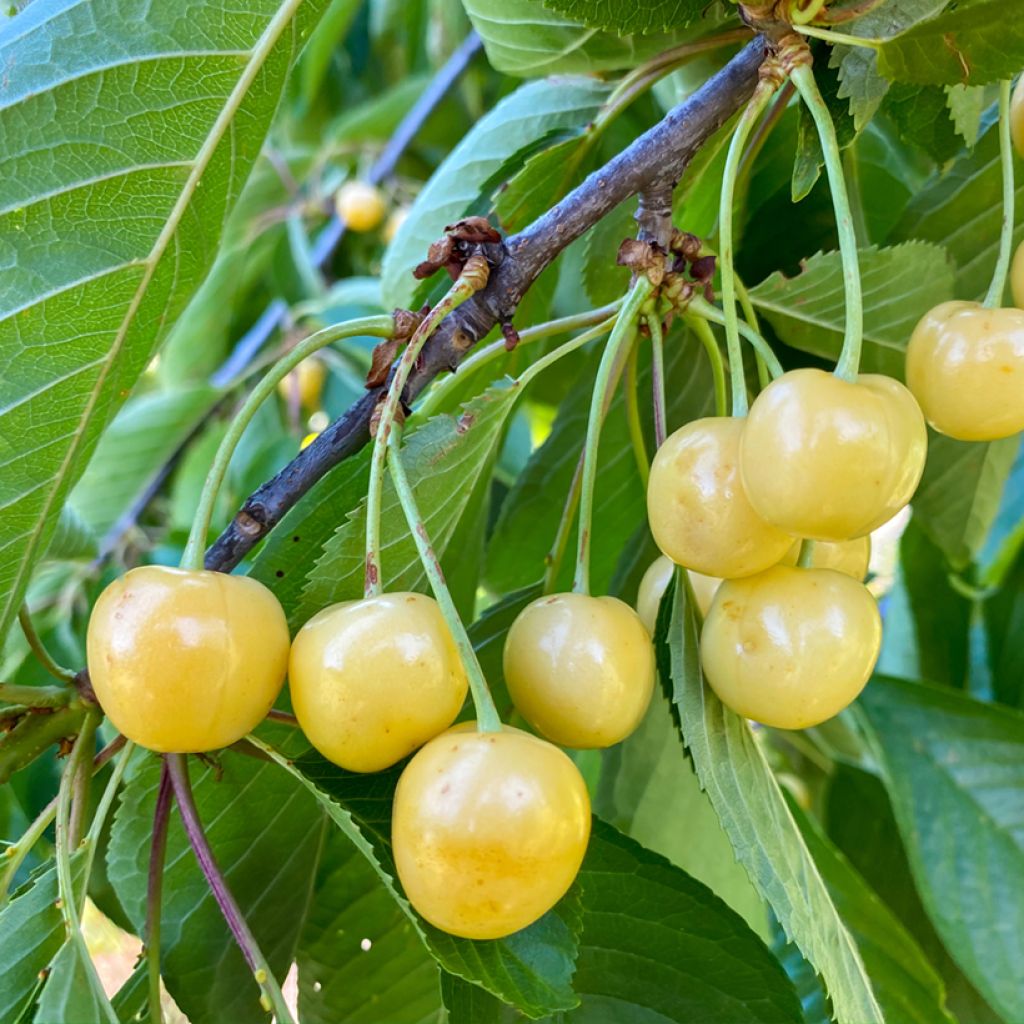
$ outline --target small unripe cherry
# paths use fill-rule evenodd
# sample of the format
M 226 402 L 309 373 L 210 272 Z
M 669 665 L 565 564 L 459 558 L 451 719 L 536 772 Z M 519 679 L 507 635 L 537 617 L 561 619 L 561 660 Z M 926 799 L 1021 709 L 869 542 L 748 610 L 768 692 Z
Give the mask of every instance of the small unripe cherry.
M 297 396 L 299 407 L 310 413 L 319 408 L 327 371 L 323 361 L 312 356 L 305 359 L 278 383 L 278 392 L 286 403 L 291 403 Z
M 856 698 L 871 675 L 881 647 L 881 620 L 875 599 L 861 583 L 835 570 L 777 566 L 755 576 L 724 582 L 712 603 L 701 634 L 701 658 L 706 680 L 724 705 L 744 717 L 782 729 L 804 729 L 833 717 Z
M 1011 307 L 990 309 L 978 303 L 953 301 L 940 304 L 923 317 L 914 330 L 907 349 L 906 364 L 907 381 L 931 425 L 943 434 L 965 441 L 994 440 L 1012 435 L 1024 429 L 1024 310 Z
M 744 430 L 744 419 L 721 417 L 695 420 L 671 434 L 658 450 L 652 463 L 647 494 L 648 519 L 652 533 L 661 551 L 678 564 L 708 576 L 729 578 L 753 574 L 778 562 L 792 544 L 792 537 L 765 520 L 752 506 L 745 491 L 739 469 L 740 440 Z
M 793 536 L 835 541 L 864 536 L 888 520 L 908 503 L 923 473 L 927 444 L 925 421 L 914 397 L 899 381 L 880 375 L 862 375 L 853 383 L 821 370 L 806 368 L 787 372 L 767 386 L 752 404 L 740 443 L 740 467 L 749 502 L 762 517 Z
M 300 726 L 312 744 L 331 762 L 353 772 L 375 772 L 394 764 L 451 725 L 464 703 L 469 682 L 455 643 L 436 601 L 424 594 L 399 592 L 335 604 L 318 613 L 299 630 L 292 645 L 289 666 L 289 684 L 293 707 Z
M 384 197 L 376 187 L 368 183 L 356 180 L 351 180 L 344 183 L 338 190 L 335 197 L 336 210 L 348 229 L 357 233 L 365 233 L 373 230 L 381 224 L 387 209 Z
M 606 747 L 621 741 L 637 728 L 649 705 L 656 677 L 652 639 L 634 609 L 616 598 L 569 593 L 538 598 L 518 615 L 507 635 L 504 651 L 504 674 L 509 693 L 518 711 L 535 728 L 552 741 L 574 748 Z
M 145 565 L 128 571 L 104 590 L 92 610 L 87 631 L 87 660 L 91 682 L 104 713 L 125 737 L 151 750 L 167 753 L 198 753 L 224 748 L 241 739 L 264 719 L 282 688 L 288 659 L 289 635 L 284 612 L 272 592 L 250 577 Z
M 392 843 L 398 878 L 413 907 L 430 923 L 451 934 L 474 939 L 496 939 L 529 926 L 555 905 L 574 881 L 585 854 L 590 830 L 590 804 L 585 782 L 573 762 L 553 744 L 506 725 L 498 732 L 480 733 L 472 722 L 459 725 L 428 742 L 405 767 L 396 789 L 392 813 Z

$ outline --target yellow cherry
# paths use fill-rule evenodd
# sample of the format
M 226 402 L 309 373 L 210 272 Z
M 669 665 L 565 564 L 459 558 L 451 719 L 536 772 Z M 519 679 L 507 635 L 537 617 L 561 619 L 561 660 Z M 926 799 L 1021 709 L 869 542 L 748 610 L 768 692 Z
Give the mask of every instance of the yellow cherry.
M 665 556 L 661 556 L 650 565 L 640 583 L 637 600 L 637 612 L 646 629 L 653 637 L 655 630 L 658 612 L 662 598 L 676 568 L 675 564 Z M 722 581 L 718 578 L 707 576 L 687 569 L 692 590 L 702 617 L 706 615 L 714 595 Z
M 339 603 L 321 611 L 301 628 L 292 645 L 289 666 L 289 684 L 293 707 L 303 732 L 324 756 L 341 767 L 356 772 L 377 772 L 399 761 L 452 724 L 464 703 L 468 681 L 458 650 L 440 610 L 434 599 L 418 593 L 390 593 L 366 599 Z
M 750 409 L 740 446 L 740 466 L 749 501 L 762 517 L 794 536 L 823 540 L 842 540 L 865 535 L 887 521 L 909 501 L 923 473 L 927 442 L 924 418 L 912 394 L 899 381 L 880 375 L 862 375 L 852 383 L 820 370 L 806 368 L 785 373 L 761 392 Z
M 647 494 L 648 517 L 653 537 L 664 554 L 680 565 L 709 576 L 729 578 L 753 574 L 778 562 L 792 544 L 792 537 L 766 521 L 749 502 L 739 472 L 740 440 L 745 427 L 743 419 L 719 417 L 695 420 L 673 433 L 660 447 L 652 463 Z
M 300 407 L 308 412 L 319 408 L 327 371 L 323 362 L 315 357 L 306 358 L 290 373 L 279 382 L 278 391 L 284 401 L 290 403 L 296 395 Z
M 826 541 L 815 541 L 812 551 L 810 568 L 832 569 L 845 574 L 863 583 L 868 572 L 871 550 L 870 536 L 864 536 L 847 541 L 830 542 Z M 799 558 L 802 542 L 796 541 L 783 560 L 783 564 L 795 566 Z
M 803 729 L 829 719 L 851 703 L 863 689 L 876 663 L 881 644 L 881 620 L 875 599 L 860 582 L 831 569 L 808 569 L 777 566 L 753 577 L 723 582 L 712 604 L 701 634 L 701 657 L 706 680 L 722 702 L 738 714 L 770 726 L 786 729 Z
M 413 907 L 429 922 L 448 933 L 474 939 L 494 939 L 514 933 L 534 922 L 555 905 L 574 881 L 586 850 L 590 828 L 590 803 L 585 783 L 573 762 L 553 744 L 506 725 L 499 733 L 476 733 L 474 723 L 464 723 L 433 739 L 418 752 L 403 771 L 396 790 L 392 814 L 392 842 L 398 877 Z
M 1024 241 L 1015 250 L 1010 271 L 1010 278 L 1011 292 L 1015 306 L 1024 309 Z
M 934 308 L 916 325 L 907 349 L 906 366 L 907 381 L 933 428 L 949 436 L 966 441 L 993 440 L 1013 435 L 1024 429 L 1024 310 L 1009 307 L 989 309 L 975 302 L 946 302 Z
M 92 611 L 87 632 L 87 660 L 91 682 L 103 710 L 120 733 L 144 747 L 159 752 L 203 752 L 226 747 L 245 736 L 263 720 L 280 692 L 287 666 L 289 635 L 283 610 L 272 592 L 250 577 L 146 565 L 129 571 L 104 589 Z
M 567 593 L 538 598 L 518 615 L 507 635 L 504 651 L 504 676 L 515 707 L 532 726 L 552 741 L 575 748 L 606 747 L 618 742 L 633 732 L 644 716 L 654 689 L 655 665 L 652 639 L 634 609 L 616 598 Z
M 1024 159 L 1024 76 L 1020 76 L 1011 96 L 1010 119 L 1010 125 L 1013 142 L 1019 156 Z
M 338 190 L 335 197 L 336 210 L 348 229 L 357 233 L 370 232 L 380 225 L 384 218 L 387 208 L 384 197 L 376 187 L 368 183 L 354 180 L 344 183 Z

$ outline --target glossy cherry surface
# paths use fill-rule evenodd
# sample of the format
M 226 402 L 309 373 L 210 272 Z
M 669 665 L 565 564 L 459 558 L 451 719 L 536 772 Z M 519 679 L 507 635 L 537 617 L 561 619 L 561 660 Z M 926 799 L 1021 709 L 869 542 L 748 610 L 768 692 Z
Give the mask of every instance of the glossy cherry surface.
M 881 620 L 875 599 L 864 586 L 847 575 L 828 569 L 808 569 L 777 566 L 753 577 L 724 582 L 712 603 L 701 634 L 701 659 L 707 681 L 722 702 L 738 714 L 770 726 L 786 729 L 804 729 L 831 718 L 854 700 L 869 679 L 881 647 Z
M 457 716 L 467 695 L 468 680 L 451 633 L 435 600 L 419 593 L 388 593 L 375 597 L 336 604 L 318 613 L 301 628 L 292 645 L 289 667 L 289 685 L 294 710 L 305 735 L 326 758 L 349 771 L 374 772 L 392 765 L 450 726 Z
M 251 577 L 146 565 L 129 571 L 104 589 L 93 609 L 87 631 L 88 667 L 93 688 L 105 713 L 120 732 L 143 747 L 160 752 L 204 752 L 226 747 L 242 738 L 264 719 L 280 691 L 288 662 L 289 636 L 284 613 L 274 594 Z
M 586 786 L 576 766 L 562 751 L 548 742 L 506 725 L 499 733 L 476 733 L 474 723 L 464 723 L 433 739 L 416 754 L 401 775 L 394 798 L 392 818 L 392 843 L 399 879 L 413 907 L 433 925 L 451 934 L 476 939 L 493 939 L 516 932 L 537 920 L 565 894 L 576 876 L 586 850 L 590 829 L 590 805 Z
M 335 200 L 337 212 L 344 221 L 348 229 L 357 233 L 364 233 L 375 229 L 382 223 L 387 209 L 383 195 L 375 186 L 359 181 L 348 181 L 339 188 Z

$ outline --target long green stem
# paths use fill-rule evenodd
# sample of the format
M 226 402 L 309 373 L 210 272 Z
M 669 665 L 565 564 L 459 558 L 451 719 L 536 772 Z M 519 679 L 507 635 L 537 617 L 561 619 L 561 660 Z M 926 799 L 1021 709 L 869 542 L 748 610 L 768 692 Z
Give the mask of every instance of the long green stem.
M 662 326 L 661 313 L 657 312 L 647 318 L 651 336 L 653 425 L 656 451 L 664 442 L 667 435 L 667 410 L 664 353 L 664 332 Z
M 738 322 L 739 333 L 765 361 L 773 377 L 779 376 L 784 372 L 777 358 L 765 339 L 746 322 Z M 714 323 L 724 326 L 725 320 L 724 313 L 712 304 L 707 302 L 702 296 L 695 296 L 690 300 L 689 308 L 692 313 Z
M 79 771 L 87 770 L 91 759 L 98 716 L 90 713 L 85 720 L 64 769 L 58 793 L 56 815 L 56 867 L 61 913 L 65 924 L 66 939 L 74 945 L 82 968 L 85 973 L 95 1001 L 110 1024 L 118 1024 L 118 1018 L 106 997 L 83 937 L 77 895 L 74 889 L 71 862 L 74 851 L 71 840 L 71 806 L 74 781 Z M 85 885 L 89 881 L 86 874 Z
M 380 559 L 380 522 L 384 475 L 388 449 L 388 440 L 407 381 L 424 345 L 444 318 L 487 283 L 487 266 L 481 257 L 473 256 L 467 263 L 459 279 L 454 282 L 446 294 L 430 311 L 416 330 L 397 364 L 378 418 L 372 451 L 366 505 L 365 575 L 364 596 L 372 596 L 381 593 L 382 585 Z
M 747 393 L 740 345 L 734 273 L 733 222 L 736 178 L 748 137 L 770 100 L 776 88 L 769 77 L 759 82 L 751 99 L 741 115 L 733 133 L 726 159 L 721 189 L 719 216 L 719 264 L 726 338 L 731 384 L 731 410 L 733 416 L 745 416 L 747 411 Z
M 57 799 L 55 798 L 44 807 L 15 844 L 8 847 L 4 852 L 3 869 L 0 873 L 0 909 L 7 904 L 10 887 L 22 863 L 55 819 L 57 811 Z
M 802 35 L 824 40 L 831 45 L 844 45 L 879 50 L 882 44 L 883 40 L 851 35 L 832 30 L 819 29 L 808 25 L 800 25 L 794 24 L 793 28 Z
M 832 197 L 844 276 L 846 319 L 843 345 L 834 374 L 842 379 L 852 381 L 856 379 L 860 363 L 863 329 L 863 308 L 856 235 L 843 172 L 842 159 L 833 123 L 827 106 L 819 91 L 812 69 L 809 65 L 801 65 L 791 71 L 791 78 L 814 120 L 821 144 Z
M 276 363 L 260 381 L 249 395 L 232 422 L 216 453 L 204 485 L 185 549 L 180 563 L 183 568 L 198 570 L 203 568 L 207 536 L 217 496 L 235 450 L 248 425 L 263 402 L 275 393 L 278 383 L 306 358 L 335 341 L 356 336 L 390 337 L 394 329 L 393 319 L 389 314 L 363 318 L 329 326 L 305 338 Z
M 738 299 L 746 322 L 751 331 L 760 338 L 761 336 L 758 318 L 749 294 L 748 290 L 737 275 L 735 280 Z M 755 357 L 759 386 L 762 390 L 767 386 L 771 379 L 767 364 L 761 351 L 755 346 Z
M 685 321 L 701 342 L 709 359 L 713 377 L 715 413 L 718 417 L 727 415 L 728 407 L 726 374 L 721 352 L 714 334 L 705 318 L 689 310 L 685 315 Z
M 638 316 L 654 289 L 647 276 L 640 276 L 634 283 L 623 304 L 599 365 L 591 400 L 584 451 L 580 498 L 580 507 L 576 570 L 573 588 L 576 593 L 589 593 L 589 563 L 598 450 L 601 428 L 611 391 L 614 370 L 628 345 L 634 341 Z
M 646 491 L 649 474 L 649 459 L 640 416 L 638 398 L 638 346 L 632 345 L 626 362 L 624 384 L 625 408 L 628 430 L 639 476 Z
M 1005 80 L 1000 83 L 999 108 L 999 129 L 1003 200 L 999 252 L 992 280 L 983 304 L 989 308 L 997 308 L 1002 304 L 1011 257 L 1015 201 L 1013 155 L 1010 122 L 1011 81 Z
M 74 681 L 75 673 L 70 669 L 60 665 L 50 654 L 35 631 L 27 605 L 22 605 L 18 614 L 18 621 L 31 650 L 44 669 L 51 675 L 64 683 L 70 683 Z
M 401 427 L 397 423 L 390 434 L 388 465 L 397 494 L 432 590 L 451 632 L 466 670 L 477 720 L 477 728 L 482 732 L 497 732 L 501 730 L 501 721 L 470 639 L 453 601 L 438 558 L 433 548 L 424 522 L 420 514 L 413 490 L 406 475 L 400 449 Z
M 34 686 L 14 684 L 0 683 L 0 700 L 7 703 L 24 705 L 33 708 L 56 708 L 69 705 L 75 692 L 65 687 L 43 686 Z

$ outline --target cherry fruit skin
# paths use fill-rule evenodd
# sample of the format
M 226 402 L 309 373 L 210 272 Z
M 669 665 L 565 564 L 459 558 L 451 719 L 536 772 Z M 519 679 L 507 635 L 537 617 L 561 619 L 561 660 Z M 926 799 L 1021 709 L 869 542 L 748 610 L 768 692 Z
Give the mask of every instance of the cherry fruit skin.
M 744 421 L 738 418 L 717 417 L 696 420 L 673 432 L 660 447 L 652 463 L 647 494 L 648 520 L 655 540 L 662 552 L 678 564 L 710 577 L 729 578 L 754 574 L 780 561 L 792 543 L 792 537 L 763 519 L 748 499 L 740 476 L 739 457 Z
M 308 357 L 301 362 L 286 376 L 278 383 L 278 391 L 284 402 L 291 402 L 293 394 L 297 393 L 299 406 L 308 412 L 314 412 L 319 408 L 327 371 L 323 362 L 315 357 Z
M 455 642 L 435 600 L 419 593 L 393 593 L 332 605 L 314 616 L 300 629 L 292 645 L 289 666 L 289 685 L 294 711 L 305 736 L 330 761 L 352 772 L 377 772 L 397 762 L 452 725 L 464 702 L 469 684 Z
M 865 535 L 884 523 L 909 502 L 923 471 L 928 441 L 924 419 L 913 395 L 899 381 L 880 375 L 861 375 L 856 382 L 848 382 L 822 370 L 806 368 L 785 373 L 761 392 L 751 407 L 740 444 L 740 466 L 749 501 L 762 517 L 793 536 L 835 542 Z
M 724 582 L 712 603 L 701 634 L 701 657 L 706 680 L 722 702 L 736 713 L 766 725 L 784 729 L 803 729 L 827 720 L 849 705 L 863 689 L 876 663 L 881 643 L 881 620 L 875 599 L 864 586 L 846 574 L 828 569 L 810 569 L 776 566 L 754 577 Z
M 554 745 L 510 726 L 489 734 L 475 731 L 475 723 L 463 723 L 431 740 L 412 759 L 401 775 L 395 794 L 392 816 L 392 844 L 399 880 L 413 907 L 430 923 L 450 934 L 475 939 L 493 939 L 509 935 L 531 924 L 555 905 L 573 883 L 585 853 L 590 831 L 590 805 L 586 786 L 575 764 Z
M 1013 142 L 1019 156 L 1024 159 L 1024 77 L 1020 77 L 1012 93 L 1010 112 L 1010 125 Z
M 348 181 L 339 188 L 335 198 L 336 210 L 348 229 L 357 233 L 365 233 L 373 230 L 379 226 L 383 220 L 387 209 L 383 195 L 376 187 L 368 183 L 359 181 Z
M 539 598 L 527 606 L 515 620 L 507 636 L 504 651 L 504 673 L 509 692 L 517 709 L 535 729 L 556 743 L 575 748 L 606 747 L 621 741 L 638 727 L 650 702 L 655 682 L 655 662 L 651 637 L 637 613 L 627 604 L 615 598 L 566 593 Z
M 128 571 L 104 590 L 93 608 L 87 631 L 87 659 L 91 682 L 103 710 L 120 733 L 147 749 L 165 753 L 205 752 L 229 746 L 249 733 L 264 719 L 281 690 L 288 662 L 289 634 L 283 610 L 272 592 L 250 577 L 145 565 Z
M 637 600 L 637 612 L 646 629 L 653 636 L 655 631 L 660 603 L 675 570 L 675 563 L 665 556 L 660 556 L 649 567 L 641 580 Z M 705 575 L 686 569 L 701 616 L 705 616 L 716 591 L 721 583 L 721 579 Z
M 965 441 L 993 440 L 1012 435 L 1024 429 L 1024 311 L 1013 307 L 988 309 L 976 302 L 944 302 L 925 315 L 915 328 L 907 349 L 906 366 L 907 381 L 932 426 L 943 434 Z
M 1016 247 L 1010 270 L 1010 285 L 1014 304 L 1017 308 L 1024 309 L 1024 241 Z

